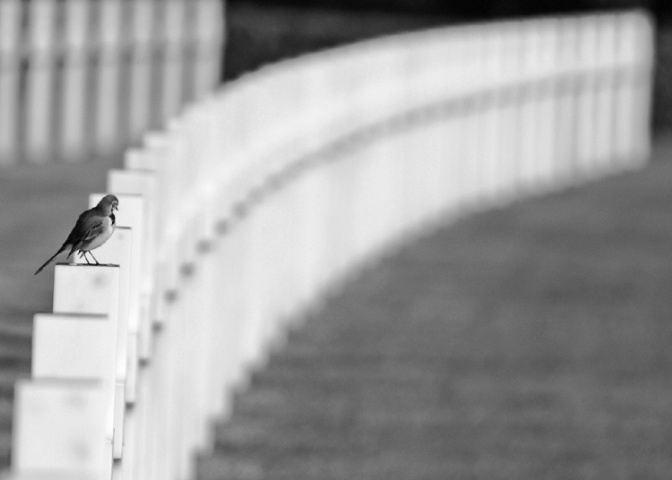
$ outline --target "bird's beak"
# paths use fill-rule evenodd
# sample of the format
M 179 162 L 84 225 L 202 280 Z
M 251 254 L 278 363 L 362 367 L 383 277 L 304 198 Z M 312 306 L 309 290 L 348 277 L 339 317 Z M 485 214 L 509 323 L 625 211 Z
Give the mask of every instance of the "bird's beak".
M 118 206 L 114 205 L 112 208 L 113 211 L 118 210 Z

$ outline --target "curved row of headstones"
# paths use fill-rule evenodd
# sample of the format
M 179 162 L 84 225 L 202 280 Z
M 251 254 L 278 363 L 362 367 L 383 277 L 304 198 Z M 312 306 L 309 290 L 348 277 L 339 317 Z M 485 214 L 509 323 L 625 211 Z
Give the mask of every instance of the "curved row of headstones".
M 652 30 L 647 16 L 637 12 L 599 16 L 541 19 L 440 29 L 380 39 L 292 60 L 249 74 L 182 112 L 165 131 L 145 134 L 142 148 L 126 152 L 125 169 L 109 171 L 107 190 L 120 198 L 117 233 L 95 253 L 103 265 L 57 264 L 53 313 L 35 316 L 33 378 L 17 385 L 12 464 L 16 480 L 35 473 L 69 478 L 182 479 L 191 477 L 193 453 L 209 444 L 208 420 L 227 413 L 232 391 L 244 387 L 248 370 L 262 365 L 269 351 L 281 344 L 284 330 L 359 267 L 437 221 L 642 165 L 648 157 Z M 102 194 L 89 198 L 94 205 Z
M 224 26 L 221 0 L 37 0 L 29 2 L 21 0 L 3 0 L 0 5 L 0 164 L 80 161 L 98 155 L 118 154 L 145 131 L 162 125 L 164 120 L 177 114 L 184 105 L 210 90 L 220 75 Z

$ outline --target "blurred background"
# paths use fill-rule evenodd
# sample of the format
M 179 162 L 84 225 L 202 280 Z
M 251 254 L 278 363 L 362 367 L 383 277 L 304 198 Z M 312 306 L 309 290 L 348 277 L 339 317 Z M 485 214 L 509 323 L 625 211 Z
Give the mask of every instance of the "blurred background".
M 228 27 L 225 59 L 224 78 L 232 79 L 265 63 L 358 40 L 396 32 L 420 29 L 434 26 L 475 21 L 489 21 L 511 17 L 574 13 L 632 8 L 644 8 L 651 12 L 657 24 L 657 54 L 653 119 L 656 129 L 668 129 L 672 124 L 672 4 L 665 0 L 483 0 L 463 1 L 417 0 L 232 0 L 227 2 Z
M 672 124 L 672 3 L 665 0 L 336 0 L 254 1 L 232 0 L 227 3 L 228 23 L 224 76 L 228 81 L 272 61 L 376 36 L 443 25 L 508 18 L 636 8 L 648 9 L 657 26 L 652 120 L 657 138 L 652 166 L 645 171 L 467 219 L 426 238 L 358 278 L 290 338 L 289 347 L 253 378 L 251 391 L 241 395 L 231 421 L 219 426 L 216 455 L 204 461 L 205 478 L 286 478 L 317 475 L 321 478 L 664 479 L 672 465 L 672 455 L 664 445 L 672 440 L 672 371 L 669 291 L 672 287 L 672 234 L 668 132 Z

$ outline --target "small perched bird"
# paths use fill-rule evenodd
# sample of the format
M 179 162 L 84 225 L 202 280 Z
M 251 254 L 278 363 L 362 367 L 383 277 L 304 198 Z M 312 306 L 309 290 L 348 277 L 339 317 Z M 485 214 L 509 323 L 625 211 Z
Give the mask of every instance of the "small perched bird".
M 69 249 L 68 259 L 77 251 L 80 253 L 80 258 L 83 256 L 87 263 L 90 263 L 86 255 L 87 253 L 93 257 L 94 261 L 98 264 L 98 262 L 90 251 L 102 245 L 110 238 L 116 227 L 116 220 L 113 212 L 118 209 L 118 200 L 116 196 L 112 195 L 106 195 L 96 206 L 82 213 L 79 217 L 74 227 L 65 241 L 58 251 L 41 266 L 35 273 L 36 276 L 39 273 L 57 256 L 62 252 Z

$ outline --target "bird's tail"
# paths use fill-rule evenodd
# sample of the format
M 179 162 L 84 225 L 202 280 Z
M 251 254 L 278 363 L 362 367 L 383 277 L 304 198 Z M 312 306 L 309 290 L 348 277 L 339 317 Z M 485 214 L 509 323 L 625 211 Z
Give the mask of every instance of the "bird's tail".
M 67 248 L 67 245 L 64 245 L 51 257 L 40 267 L 37 270 L 34 274 L 35 275 L 39 274 L 47 265 L 53 261 L 56 256 L 57 256 Z

